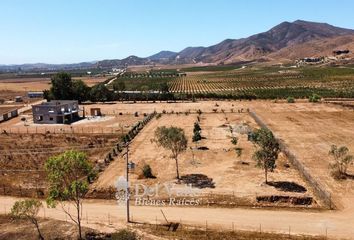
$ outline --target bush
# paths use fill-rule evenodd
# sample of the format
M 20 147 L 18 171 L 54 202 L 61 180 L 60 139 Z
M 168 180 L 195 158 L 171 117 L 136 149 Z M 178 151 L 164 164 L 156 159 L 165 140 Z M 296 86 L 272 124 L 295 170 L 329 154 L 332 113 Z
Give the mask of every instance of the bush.
M 238 147 L 239 148 L 235 148 L 235 150 L 237 157 L 240 157 L 242 153 L 243 149 Z
M 287 102 L 290 103 L 295 103 L 295 101 L 294 97 L 289 96 L 287 99 Z
M 194 132 L 193 139 L 192 137 L 193 142 L 196 142 L 201 140 L 202 139 L 201 135 L 199 131 L 195 131 L 197 132 Z
M 202 130 L 198 122 L 196 122 L 194 123 L 194 127 L 193 132 L 195 132 L 193 133 L 198 132 Z
M 111 239 L 114 240 L 137 240 L 139 239 L 136 233 L 126 229 L 122 229 L 124 230 L 121 230 L 117 232 L 112 234 Z
M 157 119 L 161 118 L 162 114 L 160 113 L 156 115 L 156 119 Z
M 231 143 L 234 145 L 237 145 L 238 141 L 238 138 L 236 137 L 232 137 Z
M 321 96 L 318 96 L 320 95 L 313 93 L 315 94 L 312 94 L 309 98 L 309 102 L 319 102 L 321 100 Z
M 138 112 L 135 112 L 134 115 L 136 117 L 140 116 L 139 115 Z
M 146 178 L 157 178 L 152 174 L 152 170 L 150 166 L 151 165 L 146 164 L 146 166 L 145 164 L 142 170 L 143 176 Z

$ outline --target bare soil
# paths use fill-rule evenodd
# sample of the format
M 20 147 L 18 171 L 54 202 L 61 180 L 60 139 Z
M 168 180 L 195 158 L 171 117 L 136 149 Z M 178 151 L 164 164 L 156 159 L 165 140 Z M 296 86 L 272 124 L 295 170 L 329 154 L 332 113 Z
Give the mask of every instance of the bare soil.
M 259 127 L 247 113 L 206 113 L 200 115 L 200 123 L 203 139 L 197 143 L 192 143 L 193 124 L 197 119 L 198 114 L 163 114 L 161 118 L 154 120 L 144 128 L 142 132 L 135 138 L 130 147 L 130 160 L 136 164 L 136 170 L 130 174 L 132 184 L 140 184 L 151 185 L 168 182 L 176 183 L 176 164 L 170 157 L 171 153 L 159 147 L 151 141 L 154 137 L 154 132 L 158 126 L 174 126 L 181 127 L 185 132 L 189 142 L 187 151 L 179 156 L 179 168 L 181 176 L 192 174 L 202 174 L 211 179 L 209 185 L 200 188 L 201 194 L 213 194 L 227 196 L 243 204 L 256 204 L 256 196 L 265 195 L 280 195 L 300 197 L 307 196 L 312 197 L 311 190 L 295 169 L 290 166 L 285 156 L 281 153 L 275 171 L 269 174 L 269 181 L 280 182 L 292 182 L 304 187 L 305 191 L 301 192 L 273 187 L 264 183 L 264 171 L 256 166 L 256 162 L 251 158 L 255 149 L 253 144 L 247 140 L 247 135 L 234 133 L 239 139 L 238 147 L 242 148 L 242 155 L 238 158 L 231 142 L 231 133 L 228 127 L 246 123 L 251 128 Z M 119 156 L 102 174 L 92 186 L 92 192 L 108 191 L 113 188 L 119 176 L 124 176 L 125 160 Z M 146 164 L 151 166 L 155 179 L 142 179 L 142 168 Z M 208 150 L 199 150 L 204 148 Z
M 44 170 L 44 163 L 50 156 L 57 155 L 66 150 L 75 149 L 86 152 L 90 161 L 94 164 L 103 160 L 105 154 L 111 150 L 112 146 L 119 141 L 120 135 L 114 134 L 106 134 L 102 135 L 98 134 L 77 134 L 73 135 L 57 134 L 2 134 L 0 136 L 0 194 L 22 196 L 29 196 L 44 197 L 46 190 L 46 176 Z

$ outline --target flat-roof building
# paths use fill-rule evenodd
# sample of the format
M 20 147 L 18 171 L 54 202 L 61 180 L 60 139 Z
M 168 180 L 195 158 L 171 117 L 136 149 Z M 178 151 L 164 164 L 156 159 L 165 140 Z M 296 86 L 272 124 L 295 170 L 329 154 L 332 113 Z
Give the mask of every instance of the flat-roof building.
M 36 105 L 32 105 L 33 118 L 33 122 L 37 124 L 69 124 L 75 121 L 79 120 L 80 116 L 79 115 L 79 108 L 78 101 L 70 100 L 56 100 L 54 101 L 46 102 Z

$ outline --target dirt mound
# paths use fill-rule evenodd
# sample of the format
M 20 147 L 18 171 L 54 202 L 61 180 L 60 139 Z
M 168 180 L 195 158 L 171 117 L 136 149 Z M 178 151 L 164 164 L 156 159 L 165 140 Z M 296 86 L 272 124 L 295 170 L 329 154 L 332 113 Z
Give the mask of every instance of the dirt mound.
M 193 186 L 191 187 L 202 188 L 215 188 L 215 183 L 214 183 L 212 178 L 208 178 L 206 175 L 202 174 L 189 174 L 181 177 L 181 181 L 186 184 L 190 184 Z
M 270 196 L 257 196 L 256 198 L 257 202 L 270 203 L 286 203 L 294 205 L 311 205 L 313 202 L 313 198 L 311 197 L 300 197 L 286 196 L 272 195 Z
M 308 190 L 304 187 L 294 182 L 280 181 L 276 181 L 278 182 L 268 182 L 268 185 L 272 186 L 281 191 L 288 192 L 296 192 L 303 193 L 307 191 Z

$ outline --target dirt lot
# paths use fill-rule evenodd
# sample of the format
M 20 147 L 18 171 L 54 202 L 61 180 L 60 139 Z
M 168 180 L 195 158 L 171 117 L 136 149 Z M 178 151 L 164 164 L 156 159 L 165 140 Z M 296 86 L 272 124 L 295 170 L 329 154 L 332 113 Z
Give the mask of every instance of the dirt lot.
M 112 147 L 118 140 L 121 135 L 113 134 L 109 135 L 89 134 L 77 134 L 73 135 L 69 134 L 2 134 L 0 136 L 0 180 L 1 186 L 0 194 L 24 196 L 41 196 L 46 185 L 45 180 L 44 163 L 50 156 L 59 154 L 66 150 L 75 149 L 86 152 L 91 162 L 94 164 L 102 160 L 106 153 L 110 151 Z
M 14 239 L 21 240 L 37 240 L 38 238 L 37 231 L 33 224 L 28 221 L 22 220 L 13 221 L 9 216 L 0 215 L 0 229 L 1 227 L 0 236 L 0 240 Z M 40 224 L 40 228 L 45 239 L 77 239 L 77 233 L 76 226 L 70 223 L 62 221 L 46 219 L 41 219 L 39 223 Z M 90 229 L 84 228 L 84 231 L 88 231 Z
M 13 78 L 9 79 L 4 79 L 0 80 L 0 99 L 10 100 L 14 100 L 14 96 L 25 96 L 28 91 L 42 91 L 50 88 L 50 78 Z M 104 77 L 76 77 L 72 79 L 80 79 L 84 81 L 88 86 L 92 86 L 98 83 L 105 81 L 108 78 Z
M 350 179 L 343 181 L 336 181 L 330 175 L 330 170 L 329 166 L 331 159 L 328 153 L 332 144 L 340 146 L 345 145 L 350 149 L 352 154 L 354 154 L 354 111 L 350 110 L 345 110 L 341 107 L 335 108 L 329 105 L 328 109 L 322 109 L 319 112 L 316 105 L 312 108 L 300 109 L 294 111 L 294 109 L 276 109 L 268 108 L 268 110 L 262 109 L 258 109 L 258 114 L 262 119 L 266 121 L 277 136 L 284 140 L 292 150 L 300 159 L 303 164 L 310 170 L 311 174 L 315 177 L 330 191 L 341 207 L 351 207 L 351 200 L 354 196 L 354 182 Z M 350 175 L 354 175 L 354 167 L 350 166 L 348 172 Z
M 263 170 L 256 167 L 255 162 L 252 158 L 254 147 L 252 143 L 247 140 L 247 135 L 243 135 L 234 133 L 239 139 L 239 144 L 236 146 L 242 148 L 242 155 L 238 158 L 231 142 L 231 134 L 228 126 L 235 128 L 241 124 L 245 124 L 252 128 L 258 127 L 252 118 L 246 113 L 206 113 L 200 115 L 200 125 L 202 129 L 202 136 L 204 139 L 197 143 L 192 143 L 193 124 L 197 119 L 198 114 L 164 114 L 161 118 L 154 120 L 147 126 L 143 130 L 132 143 L 130 153 L 130 160 L 137 164 L 135 172 L 131 174 L 132 184 L 141 183 L 148 185 L 167 182 L 175 182 L 176 171 L 174 161 L 170 159 L 170 153 L 167 151 L 158 147 L 155 143 L 151 143 L 155 129 L 159 126 L 177 126 L 183 128 L 189 140 L 188 150 L 179 157 L 179 166 L 181 175 L 192 174 L 202 174 L 213 180 L 202 191 L 203 194 L 210 193 L 215 193 L 223 195 L 231 195 L 237 198 L 245 198 L 244 203 L 254 203 L 256 196 L 269 195 L 295 196 L 299 197 L 312 196 L 311 190 L 307 185 L 299 176 L 296 170 L 287 164 L 287 160 L 282 154 L 279 159 L 278 167 L 274 172 L 270 174 L 269 180 L 278 185 L 296 183 L 306 188 L 305 192 L 297 193 L 263 184 L 264 180 L 264 175 Z M 118 177 L 124 175 L 124 159 L 120 158 L 111 164 L 92 187 L 98 192 L 113 186 Z M 145 164 L 150 164 L 156 179 L 145 180 L 141 178 L 142 169 Z M 199 150 L 202 146 L 207 150 Z

